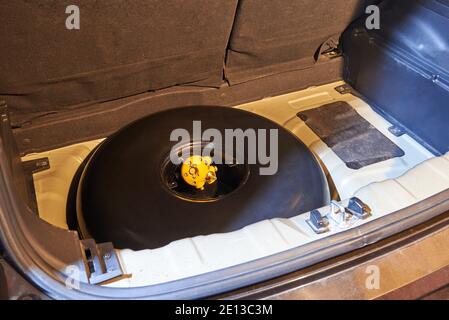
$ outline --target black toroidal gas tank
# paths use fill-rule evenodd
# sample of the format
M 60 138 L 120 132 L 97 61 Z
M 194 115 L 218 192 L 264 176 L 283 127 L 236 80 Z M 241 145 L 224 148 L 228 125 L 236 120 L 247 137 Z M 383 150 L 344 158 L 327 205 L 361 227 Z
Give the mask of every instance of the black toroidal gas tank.
M 291 133 L 270 120 L 246 111 L 225 107 L 203 106 L 178 108 L 153 114 L 129 125 L 107 139 L 90 154 L 74 179 L 68 205 L 68 215 L 76 218 L 82 237 L 92 237 L 98 242 L 112 242 L 116 248 L 128 248 L 136 250 L 157 248 L 179 239 L 201 235 L 234 231 L 253 223 L 272 218 L 289 218 L 328 204 L 329 190 L 322 168 L 308 148 Z M 218 140 L 213 142 L 215 159 L 234 159 L 217 165 L 217 181 L 200 190 L 186 183 L 179 174 L 181 166 L 170 161 L 170 153 L 175 146 L 180 151 L 197 146 L 203 151 L 209 141 L 203 141 L 193 134 L 193 121 L 200 121 L 202 134 L 209 129 L 216 129 L 225 138 L 232 130 L 239 129 L 248 134 L 244 146 L 245 157 L 243 163 L 237 161 L 236 151 L 243 151 L 235 146 L 231 155 L 227 154 L 224 140 L 220 151 Z M 261 175 L 261 169 L 270 166 L 265 162 L 249 163 L 248 152 L 264 150 L 271 161 L 276 161 L 277 171 L 271 175 Z M 171 140 L 170 138 L 175 129 L 183 129 L 190 134 L 189 141 Z M 273 143 L 277 143 L 277 154 L 270 154 L 270 150 L 274 152 Z M 277 132 L 276 138 L 270 134 L 270 129 Z M 255 146 L 253 139 L 255 133 L 257 141 Z M 262 139 L 264 131 L 266 139 Z

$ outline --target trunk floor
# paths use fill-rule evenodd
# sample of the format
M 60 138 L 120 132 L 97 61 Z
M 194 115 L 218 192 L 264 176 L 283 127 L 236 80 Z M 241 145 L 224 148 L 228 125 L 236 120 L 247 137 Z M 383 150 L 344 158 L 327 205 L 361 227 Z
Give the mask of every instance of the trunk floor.
M 236 107 L 262 115 L 284 126 L 291 131 L 311 149 L 332 178 L 343 204 L 352 196 L 358 196 L 372 208 L 372 217 L 366 220 L 349 221 L 345 228 L 355 227 L 411 205 L 444 190 L 449 188 L 449 155 L 437 158 L 406 134 L 398 138 L 387 131 L 391 125 L 369 107 L 365 102 L 351 94 L 339 94 L 334 88 L 345 83 L 338 82 L 276 97 L 272 97 Z M 331 232 L 318 235 L 311 230 L 306 221 L 308 214 L 300 214 L 292 219 L 273 219 L 260 222 L 231 233 L 206 235 L 175 241 L 164 247 L 152 250 L 133 251 L 126 249 L 117 251 L 125 274 L 131 275 L 107 286 L 126 287 L 135 287 L 171 281 L 232 266 L 284 251 L 345 230 L 340 228 L 331 221 Z M 357 170 L 349 168 L 346 163 L 296 114 L 334 103 L 339 101 L 345 102 L 353 108 L 355 112 L 383 135 L 387 139 L 403 151 L 404 155 L 366 165 Z M 34 175 L 36 194 L 41 218 L 58 227 L 67 228 L 65 211 L 67 196 L 71 180 L 80 163 L 101 140 L 96 140 L 50 151 L 26 156 L 22 160 L 28 160 L 44 157 L 50 158 L 51 169 Z M 329 213 L 330 207 L 320 208 L 322 214 Z
M 398 177 L 424 161 L 435 156 L 408 135 L 403 135 L 399 137 L 395 136 L 388 130 L 392 125 L 378 114 L 366 103 L 361 99 L 351 94 L 340 94 L 335 89 L 338 85 L 343 85 L 344 81 L 307 89 L 302 91 L 249 103 L 238 107 L 267 117 L 289 129 L 313 151 L 330 174 L 341 199 L 347 199 L 354 195 L 359 189 L 372 183 Z M 375 163 L 356 170 L 349 168 L 343 160 L 302 120 L 296 115 L 301 112 L 306 112 L 321 107 L 331 106 L 337 102 L 345 102 L 353 108 L 357 114 L 403 151 L 404 155 Z

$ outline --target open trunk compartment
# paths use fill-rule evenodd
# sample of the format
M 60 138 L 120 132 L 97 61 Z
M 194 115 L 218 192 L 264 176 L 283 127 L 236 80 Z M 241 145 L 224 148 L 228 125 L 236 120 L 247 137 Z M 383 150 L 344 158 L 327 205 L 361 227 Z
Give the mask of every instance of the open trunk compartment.
M 1 84 L 1 97 L 8 103 L 1 106 L 2 130 L 1 149 L 2 177 L 1 200 L 3 212 L 0 221 L 5 252 L 22 272 L 52 297 L 190 298 L 212 296 L 279 276 L 373 243 L 442 214 L 449 209 L 449 138 L 447 105 L 449 101 L 449 39 L 446 31 L 449 26 L 449 3 L 445 1 L 386 1 L 381 4 L 382 26 L 381 30 L 367 30 L 362 14 L 366 6 L 378 1 L 337 1 L 334 6 L 304 2 L 280 1 L 261 8 L 265 15 L 273 12 L 293 23 L 294 31 L 275 19 L 262 28 L 254 1 L 243 0 L 214 5 L 206 13 L 200 6 L 184 9 L 183 13 L 199 18 L 198 38 L 212 39 L 201 31 L 211 17 L 222 17 L 214 32 L 222 35 L 204 46 L 205 50 L 183 56 L 160 46 L 163 61 L 154 54 L 137 63 L 129 63 L 149 48 L 137 47 L 130 58 L 119 44 L 115 62 L 120 68 L 92 66 L 93 61 L 81 61 L 65 74 L 53 64 L 43 80 L 37 66 L 23 52 L 23 44 L 11 40 L 3 61 L 27 61 L 20 73 L 10 65 L 4 68 L 6 77 Z M 295 135 L 314 155 L 326 174 L 333 203 L 289 218 L 264 220 L 229 233 L 199 234 L 195 237 L 180 239 L 160 248 L 142 250 L 118 249 L 111 243 L 96 243 L 95 239 L 81 239 L 67 213 L 67 200 L 73 177 L 88 155 L 106 138 L 128 123 L 159 111 L 193 105 L 222 105 L 252 112 L 275 122 Z M 316 12 L 333 19 L 324 27 L 311 16 L 306 28 L 295 25 L 293 13 L 311 9 L 316 5 Z M 183 34 L 181 47 L 190 52 L 199 45 L 191 34 Z M 344 221 L 333 215 L 336 209 L 354 206 L 350 218 Z M 167 37 L 177 39 L 173 32 L 185 29 L 180 24 L 160 31 Z M 24 4 L 20 0 L 18 5 L 1 4 L 1 9 L 17 14 Z M 73 290 L 66 290 L 74 271 L 81 283 Z M 170 2 L 159 14 L 167 20 L 176 4 Z M 128 43 L 153 41 L 153 36 L 140 36 Z M 35 35 L 27 40 L 42 43 L 42 36 Z M 157 10 L 148 3 L 144 6 L 148 13 Z M 51 43 L 37 51 L 54 50 Z M 60 38 L 72 47 L 73 39 Z M 68 57 L 52 51 L 59 60 Z M 131 33 L 136 22 L 128 22 Z M 92 70 L 77 69 L 83 64 Z M 13 48 L 21 53 L 12 57 Z M 101 15 L 102 23 L 111 22 Z M 135 288 L 122 291 L 115 288 Z M 50 34 L 58 33 L 50 27 Z M 43 5 L 39 10 L 50 10 Z

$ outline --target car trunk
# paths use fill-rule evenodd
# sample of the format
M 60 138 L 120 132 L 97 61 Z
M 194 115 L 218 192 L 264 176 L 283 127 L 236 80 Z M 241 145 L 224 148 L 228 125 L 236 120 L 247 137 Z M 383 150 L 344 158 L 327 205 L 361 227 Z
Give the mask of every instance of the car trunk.
M 447 129 L 449 92 L 448 45 L 449 1 L 335 1 L 331 4 L 314 1 L 279 1 L 262 4 L 254 0 L 211 2 L 146 1 L 105 3 L 88 1 L 80 2 L 80 30 L 66 30 L 65 25 L 67 3 L 50 4 L 21 1 L 0 4 L 6 22 L 0 32 L 4 41 L 1 61 L 2 137 L 3 207 L 1 223 L 5 253 L 24 273 L 53 297 L 199 298 L 219 294 L 283 275 L 373 243 L 442 214 L 448 209 L 449 169 L 449 133 Z M 230 107 L 263 116 L 289 131 L 310 150 L 325 174 L 330 197 L 325 206 L 289 217 L 266 219 L 226 233 L 202 233 L 174 240 L 158 248 L 117 247 L 112 239 L 101 240 L 83 236 L 68 206 L 74 177 L 94 150 L 121 128 L 139 119 L 175 108 L 198 105 Z M 367 28 L 365 8 L 375 3 L 380 9 L 380 29 Z M 64 289 L 73 279 L 81 281 L 72 292 Z M 349 209 L 350 216 L 342 218 L 341 207 Z

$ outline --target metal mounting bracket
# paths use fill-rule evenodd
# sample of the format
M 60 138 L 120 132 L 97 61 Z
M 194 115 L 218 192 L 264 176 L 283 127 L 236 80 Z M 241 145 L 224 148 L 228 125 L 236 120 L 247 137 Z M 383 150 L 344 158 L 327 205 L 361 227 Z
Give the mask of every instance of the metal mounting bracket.
M 352 87 L 348 84 L 343 84 L 343 85 L 335 87 L 334 89 L 339 93 L 343 95 L 344 94 L 348 94 L 353 92 L 353 91 Z
M 116 253 L 111 242 L 98 244 L 92 239 L 86 239 L 80 241 L 87 274 L 90 284 L 98 284 L 123 275 L 123 273 Z

